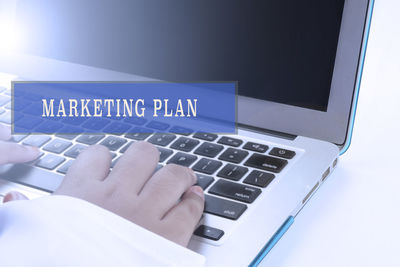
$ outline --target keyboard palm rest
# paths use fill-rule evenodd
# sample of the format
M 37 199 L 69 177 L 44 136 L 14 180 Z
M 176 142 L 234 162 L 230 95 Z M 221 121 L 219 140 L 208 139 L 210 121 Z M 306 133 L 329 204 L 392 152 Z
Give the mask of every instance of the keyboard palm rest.
M 52 192 L 56 190 L 61 183 L 64 177 L 63 175 L 59 175 L 55 173 L 47 171 L 43 169 L 37 168 L 33 166 L 24 164 L 17 164 L 13 165 L 9 164 L 8 165 L 0 166 L 0 178 L 6 180 L 28 186 L 48 192 Z

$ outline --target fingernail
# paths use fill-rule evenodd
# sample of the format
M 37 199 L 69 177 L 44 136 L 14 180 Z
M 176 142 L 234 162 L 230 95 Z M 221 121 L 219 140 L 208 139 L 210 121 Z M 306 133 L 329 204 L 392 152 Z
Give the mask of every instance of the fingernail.
M 199 186 L 192 186 L 190 190 L 194 193 L 199 196 L 203 199 L 204 199 L 204 194 L 203 189 Z
M 3 203 L 5 203 L 13 200 L 13 197 L 11 193 L 9 193 L 5 195 L 3 199 Z
M 15 191 L 10 191 L 12 192 L 7 193 L 4 198 L 3 201 L 5 203 L 10 201 L 19 200 L 27 200 L 28 198 L 24 195 L 20 193 Z

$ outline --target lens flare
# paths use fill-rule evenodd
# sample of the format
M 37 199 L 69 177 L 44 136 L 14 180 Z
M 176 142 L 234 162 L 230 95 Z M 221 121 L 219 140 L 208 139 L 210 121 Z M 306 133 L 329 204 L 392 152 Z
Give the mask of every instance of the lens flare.
M 8 21 L 1 21 L 0 19 L 0 49 L 4 52 L 10 51 L 15 51 L 19 49 L 21 44 L 21 36 L 18 27 L 16 27 L 16 23 L 6 22 Z
M 12 0 L 0 0 L 0 54 L 5 54 L 17 51 L 21 47 L 22 43 L 21 39 L 22 35 L 17 23 L 16 18 L 16 2 L 18 1 Z

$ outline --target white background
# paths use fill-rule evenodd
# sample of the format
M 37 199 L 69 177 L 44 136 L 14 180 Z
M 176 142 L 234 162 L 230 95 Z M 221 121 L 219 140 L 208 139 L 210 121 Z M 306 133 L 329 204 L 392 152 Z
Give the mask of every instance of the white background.
M 262 262 L 261 266 L 308 266 L 338 266 L 400 266 L 400 113 L 400 0 L 376 0 L 369 43 L 352 143 L 349 150 L 341 157 L 338 167 L 297 217 L 293 225 Z

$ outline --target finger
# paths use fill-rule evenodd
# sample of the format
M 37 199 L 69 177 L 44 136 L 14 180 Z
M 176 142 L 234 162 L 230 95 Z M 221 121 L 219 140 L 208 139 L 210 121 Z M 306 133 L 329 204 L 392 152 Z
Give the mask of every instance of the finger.
M 201 218 L 204 208 L 204 194 L 202 188 L 198 186 L 192 186 L 183 196 L 181 201 L 166 214 L 162 221 L 167 224 L 171 234 L 172 235 L 167 238 L 176 240 L 174 241 L 186 247 L 194 231 L 196 226 Z
M 88 179 L 97 180 L 101 181 L 105 179 L 109 172 L 111 161 L 111 155 L 109 150 L 105 147 L 101 145 L 95 145 L 89 147 L 81 152 L 77 158 L 69 168 L 65 178 L 66 183 L 73 182 L 80 182 L 84 179 Z
M 159 152 L 156 147 L 146 142 L 134 142 L 127 150 L 124 154 L 118 161 L 107 179 L 108 182 L 117 183 L 122 188 L 129 190 L 133 194 L 138 194 L 146 182 L 153 174 L 159 159 Z
M 150 203 L 149 212 L 161 219 L 179 200 L 182 196 L 184 192 L 194 184 L 196 183 L 196 177 L 193 171 L 189 168 L 174 164 L 167 164 L 153 175 L 143 188 L 139 196 L 146 203 Z
M 40 152 L 38 148 L 30 146 L 26 146 L 14 143 L 7 142 L 3 141 L 0 141 L 0 164 L 15 163 L 29 162 L 35 159 L 39 156 Z
M 10 127 L 7 126 L 0 123 L 0 140 L 1 140 L 5 141 L 10 139 L 11 137 L 11 131 Z
M 3 199 L 3 203 L 4 203 L 17 200 L 28 200 L 28 197 L 27 197 L 23 194 L 16 191 L 11 191 L 5 195 Z

